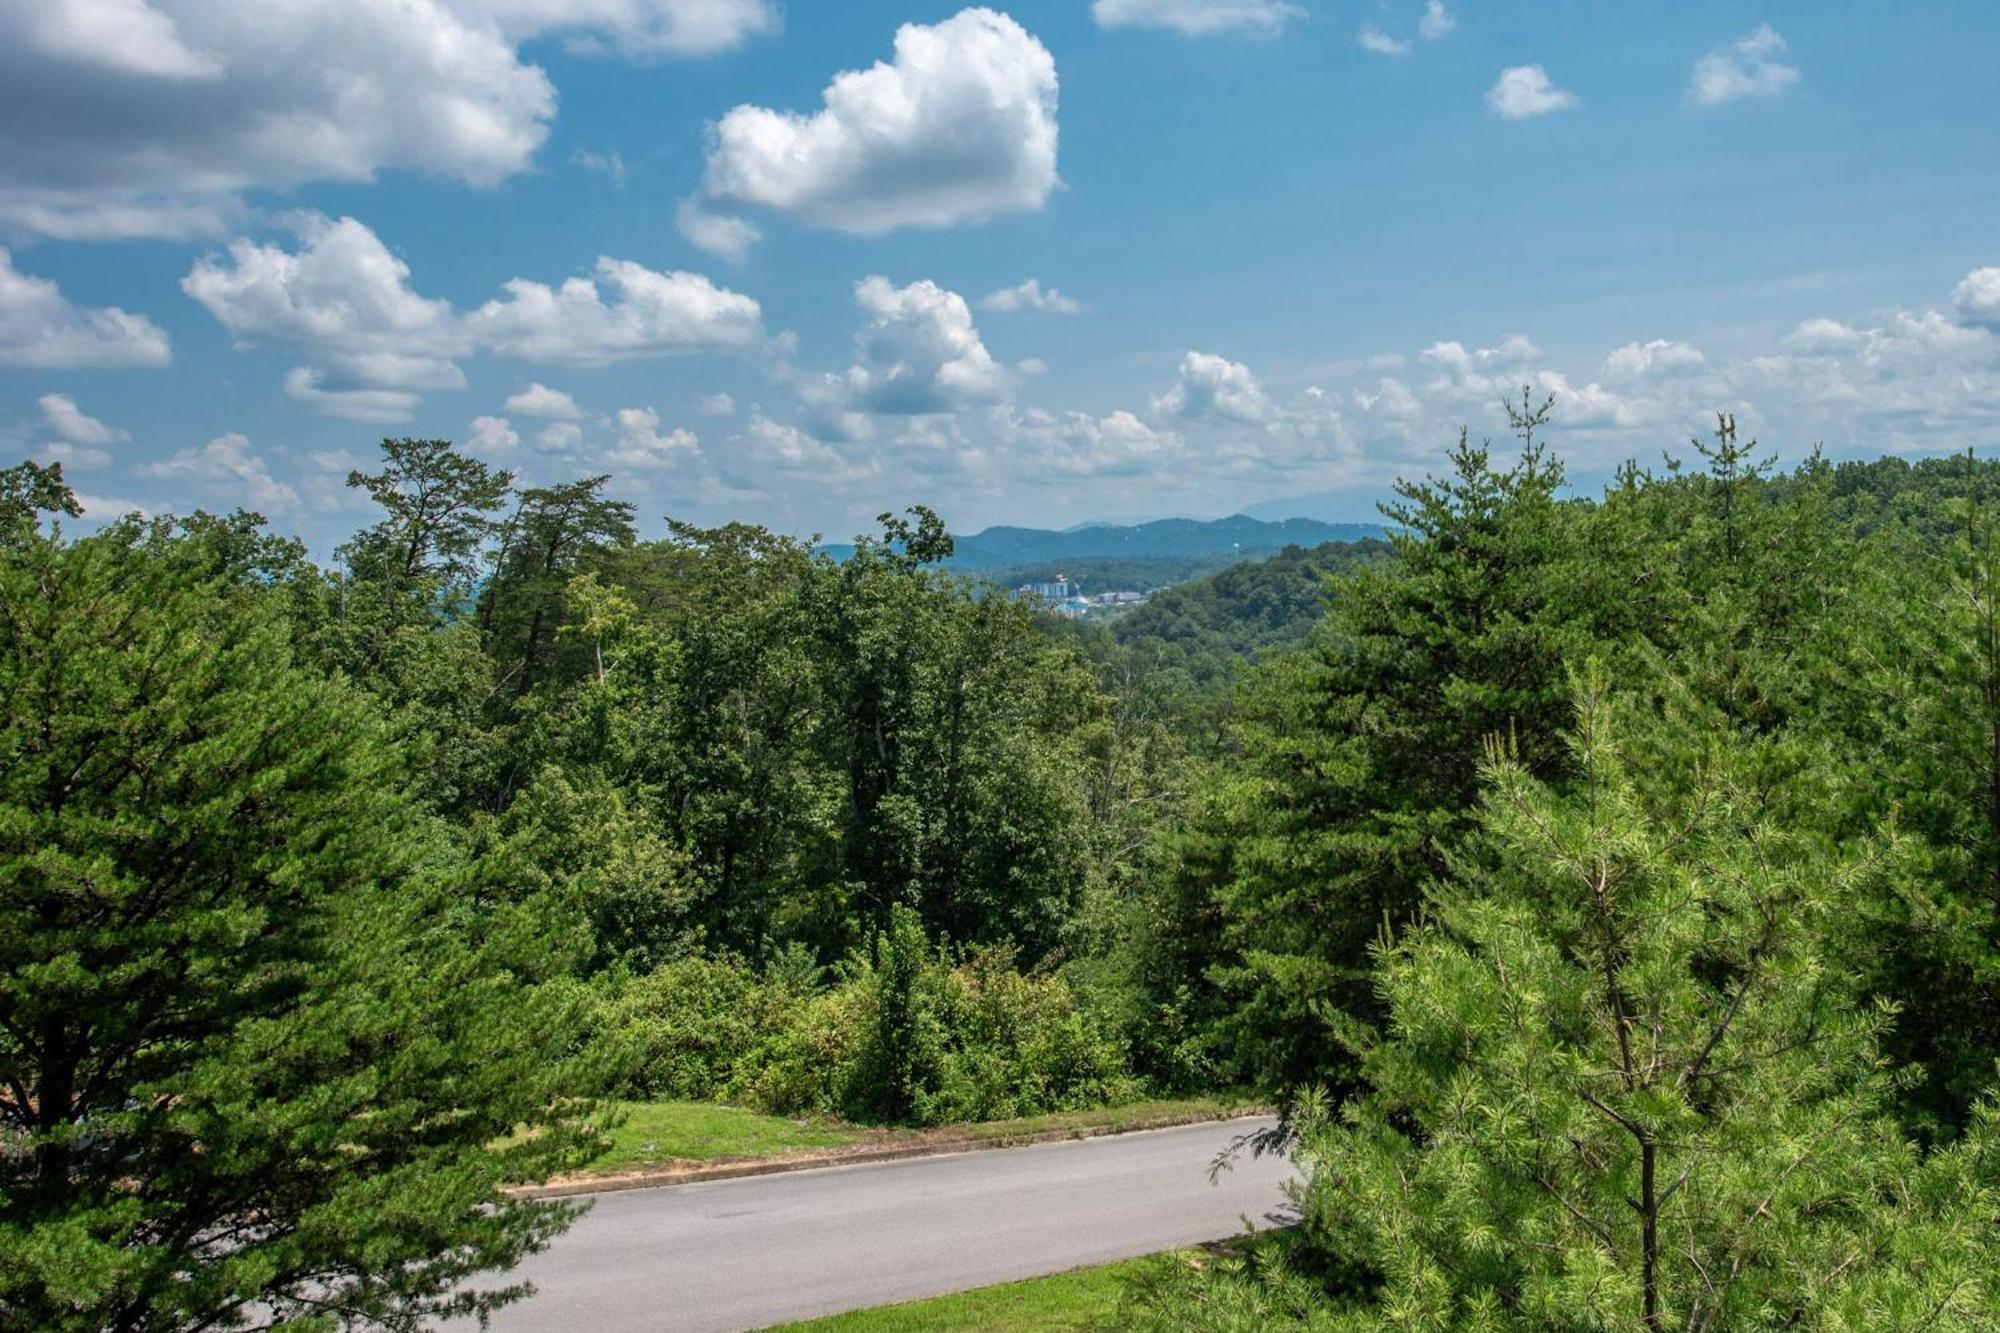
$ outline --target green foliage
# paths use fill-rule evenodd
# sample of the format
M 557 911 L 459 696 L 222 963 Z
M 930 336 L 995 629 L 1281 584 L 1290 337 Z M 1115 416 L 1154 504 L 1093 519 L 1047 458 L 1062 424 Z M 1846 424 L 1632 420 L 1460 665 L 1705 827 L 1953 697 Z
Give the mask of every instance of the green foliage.
M 1335 583 L 1329 614 L 1305 650 L 1258 673 L 1197 789 L 1165 874 L 1141 887 L 1127 984 L 1163 1041 L 1135 1048 L 1142 1069 L 1241 1068 L 1272 1094 L 1296 1099 L 1315 1178 L 1308 1240 L 1286 1262 L 1174 1286 L 1151 1305 L 1160 1327 L 1357 1326 L 1631 1327 L 1645 1310 L 1644 1218 L 1655 1222 L 1660 1327 L 1796 1323 L 1819 1327 L 1978 1326 L 1991 1319 L 1993 1197 L 1982 1165 L 2000 1045 L 2000 798 L 2000 664 L 1985 464 L 1829 465 L 1817 456 L 1776 477 L 1724 415 L 1696 474 L 1625 467 L 1597 501 L 1560 499 L 1533 446 L 1509 473 L 1461 445 L 1452 479 L 1406 489 L 1397 560 Z M 1621 1077 L 1616 1022 L 1589 1008 L 1588 943 L 1554 889 L 1578 876 L 1506 832 L 1525 820 L 1573 832 L 1579 808 L 1604 810 L 1602 858 L 1634 857 L 1614 974 L 1657 1059 L 1618 1097 L 1590 1080 Z M 1577 749 L 1561 732 L 1568 668 L 1595 656 L 1642 707 L 1621 704 L 1618 739 Z M 1688 1047 L 1746 976 L 1785 980 L 1749 988 L 1699 1080 Z M 1526 400 L 1512 417 L 1529 434 L 1539 411 Z M 1509 792 L 1513 816 L 1480 802 Z M 1656 1194 L 1643 1187 L 1650 1140 Z
M 762 1067 L 771 1059 L 770 1046 L 800 1018 L 805 996 L 783 986 L 766 985 L 739 959 L 692 956 L 669 963 L 624 985 L 603 1013 L 601 1028 L 634 1047 L 636 1059 L 623 1091 L 633 1098 L 754 1101 Z
M 1331 1302 L 1324 1277 L 1310 1262 L 1310 1245 L 1292 1230 L 1241 1238 L 1231 1252 L 1186 1265 L 1160 1256 L 1134 1262 L 1119 1309 L 1118 1327 L 1140 1333 L 1258 1333 L 1281 1328 L 1300 1333 L 1339 1333 L 1352 1327 L 1377 1328 L 1398 1326 L 1379 1318 L 1373 1325 Z
M 295 621 L 299 636 L 323 663 L 360 683 L 390 707 L 397 746 L 411 757 L 421 793 L 438 811 L 461 815 L 482 803 L 505 762 L 506 736 L 490 712 L 498 681 L 476 625 L 462 615 L 481 572 L 484 549 L 513 479 L 439 440 L 386 439 L 381 442 L 384 466 L 379 474 L 349 473 L 348 485 L 366 492 L 384 512 L 380 521 L 352 537 L 338 552 L 345 568 L 328 579 L 317 604 Z
M 570 1060 L 585 1012 L 563 970 L 586 939 L 577 920 L 541 898 L 470 909 L 485 881 L 406 795 L 402 768 L 368 699 L 296 660 L 283 589 L 243 575 L 229 525 L 199 524 L 190 535 L 133 518 L 71 545 L 38 536 L 0 549 L 0 883 L 0 1280 L 0 1324 L 31 1329 L 194 1329 L 235 1322 L 253 1301 L 299 1328 L 410 1327 L 437 1311 L 485 1309 L 500 1297 L 461 1284 L 482 1271 L 506 1268 L 562 1225 L 562 1211 L 503 1199 L 498 1188 L 580 1160 L 588 1140 L 567 1106 L 592 1080 Z M 540 1131 L 500 1154 L 486 1145 L 518 1123 Z
M 628 983 L 606 1007 L 600 1027 L 631 1048 L 633 1072 L 624 1091 L 635 1097 L 721 1100 L 781 1113 L 835 1113 L 863 1121 L 928 1124 L 997 1119 L 1096 1106 L 1136 1094 L 1117 1041 L 1060 976 L 1022 976 L 1005 950 L 976 952 L 956 961 L 928 942 L 913 912 L 902 907 L 872 950 L 848 959 L 829 987 L 791 961 L 755 973 L 739 959 L 687 957 Z
M 1968 457 L 1958 461 L 1944 502 L 1904 523 L 1878 527 L 1844 569 L 1849 595 L 1839 634 L 1826 636 L 1812 678 L 1814 724 L 1860 771 L 1842 794 L 1841 828 L 1864 832 L 1893 819 L 1908 837 L 1910 856 L 1894 890 L 1869 902 L 1844 942 L 1844 955 L 1874 991 L 1897 999 L 1901 1011 L 1885 1042 L 1893 1061 L 1925 1075 L 1900 1089 L 1905 1119 L 1923 1136 L 1947 1140 L 1960 1133 L 1977 1100 L 1993 1087 L 1995 1054 L 2000 1054 L 2000 599 L 1989 473 Z
M 504 863 L 513 894 L 546 894 L 565 903 L 590 923 L 593 946 L 587 966 L 593 972 L 611 968 L 646 971 L 692 952 L 699 943 L 699 931 L 690 923 L 690 910 L 700 888 L 686 852 L 660 836 L 621 789 L 596 775 L 573 776 L 551 765 L 496 819 L 476 819 L 472 831 L 496 865 Z
M 342 551 L 356 581 L 374 584 L 386 595 L 465 595 L 478 574 L 481 548 L 493 531 L 492 513 L 501 507 L 513 477 L 456 450 L 448 439 L 383 439 L 384 470 L 373 475 L 351 470 L 347 485 L 364 490 L 385 512 L 383 520 L 353 538 Z
M 1724 414 L 1687 469 L 1622 467 L 1598 496 L 1574 497 L 1539 439 L 1551 408 L 1526 394 L 1507 411 L 1523 449 L 1508 462 L 1462 435 L 1443 476 L 1398 485 L 1392 542 L 1291 550 L 1169 591 L 1106 627 L 1060 622 L 948 571 L 954 542 L 931 510 L 888 514 L 843 557 L 758 527 L 677 524 L 648 542 L 602 476 L 527 488 L 442 441 L 384 440 L 382 469 L 350 478 L 382 511 L 326 572 L 248 513 L 58 536 L 77 507 L 56 468 L 0 473 L 1 858 L 13 898 L 0 913 L 1 1315 L 51 1327 L 184 1326 L 220 1301 L 296 1301 L 310 1279 L 337 1292 L 321 1323 L 408 1323 L 558 1226 L 558 1214 L 493 1202 L 495 1185 L 577 1159 L 594 1089 L 918 1124 L 1095 1107 L 1149 1090 L 1249 1085 L 1289 1107 L 1312 1178 L 1302 1236 L 1150 1287 L 1138 1318 L 1165 1327 L 1634 1327 L 1654 1299 L 1657 1326 L 1972 1327 L 1991 1312 L 1991 1098 L 2000 1051 L 2000 581 L 1991 501 L 2000 468 L 1969 459 L 1802 465 L 1778 474 Z M 248 1215 L 269 1221 L 204 1250 L 201 1238 Z
M 876 1117 L 894 1122 L 920 1115 L 919 1105 L 943 1080 L 945 1025 L 938 1021 L 936 1006 L 925 1004 L 918 993 L 931 947 L 915 911 L 900 903 L 892 908 L 888 928 L 877 935 L 874 946 L 872 1029 L 863 1048 L 864 1067 L 855 1083 L 869 1102 L 865 1109 Z
M 1082 723 L 1103 705 L 1089 670 L 1070 650 L 1043 637 L 1027 609 L 987 599 L 924 567 L 946 541 L 934 516 L 892 521 L 842 565 L 759 529 L 674 527 L 671 540 L 620 550 L 571 590 L 585 621 L 568 632 L 578 649 L 574 681 L 540 692 L 529 740 L 556 763 L 618 785 L 665 839 L 687 850 L 699 888 L 691 915 L 711 944 L 760 960 L 790 942 L 806 943 L 828 962 L 872 936 L 898 902 L 916 906 L 928 930 L 972 943 L 1012 939 L 1036 959 L 1054 948 L 1095 872 Z
M 1398 486 L 1396 560 L 1364 567 L 1332 583 L 1329 614 L 1305 649 L 1264 671 L 1240 703 L 1236 755 L 1225 757 L 1200 808 L 1205 817 L 1176 849 L 1181 873 L 1195 882 L 1175 891 L 1181 930 L 1221 937 L 1205 973 L 1161 980 L 1193 993 L 1214 983 L 1229 1046 L 1247 1077 L 1278 1094 L 1314 1079 L 1345 1085 L 1353 1071 L 1326 1039 L 1319 1010 L 1373 1014 L 1369 948 L 1384 925 L 1409 919 L 1425 878 L 1441 870 L 1446 851 L 1466 829 L 1485 738 L 1506 735 L 1531 773 L 1553 773 L 1566 761 L 1559 737 L 1564 661 L 1603 636 L 1622 559 L 1555 495 L 1563 473 L 1531 439 L 1538 417 L 1519 417 L 1528 442 L 1517 464 L 1499 471 L 1484 448 L 1461 438 L 1448 479 Z M 1196 918 L 1212 902 L 1221 909 L 1220 931 Z
M 43 465 L 25 461 L 0 471 L 0 541 L 14 541 L 17 533 L 32 527 L 41 513 L 58 514 L 74 518 L 82 515 L 81 505 L 64 480 L 60 462 Z
M 1489 765 L 1477 836 L 1431 895 L 1426 920 L 1382 951 L 1379 980 L 1389 1020 L 1382 1036 L 1353 1032 L 1368 1092 L 1333 1111 L 1310 1107 L 1300 1123 L 1305 1234 L 1334 1271 L 1316 1321 L 1330 1328 L 1733 1329 L 1754 1326 L 1984 1328 L 2000 1315 L 1993 1233 L 2000 1196 L 1990 1158 L 1993 1118 L 1982 1111 L 1963 1145 L 1926 1155 L 1900 1135 L 1876 1046 L 1887 1015 L 1862 1001 L 1830 942 L 1897 849 L 1838 849 L 1799 816 L 1824 790 L 1774 793 L 1763 785 L 1769 760 L 1701 705 L 1670 689 L 1659 702 L 1611 698 L 1600 674 L 1579 686 L 1573 782 L 1560 794 L 1505 754 Z
M 1353 543 L 1329 542 L 1310 549 L 1292 546 L 1265 560 L 1235 564 L 1202 578 L 1162 590 L 1147 603 L 1111 622 L 1106 631 L 1146 677 L 1149 690 L 1179 691 L 1198 699 L 1213 695 L 1232 683 L 1246 666 L 1305 643 L 1329 604 L 1327 579 L 1382 560 L 1393 550 L 1387 542 L 1369 539 Z
M 479 617 L 489 650 L 515 694 L 526 694 L 542 676 L 544 658 L 565 617 L 564 597 L 569 580 L 600 560 L 606 551 L 629 546 L 634 540 L 632 504 L 606 499 L 602 493 L 608 474 L 518 492 L 516 513 L 499 529 L 493 573 L 481 592 Z
M 872 967 L 854 969 L 855 980 L 870 995 L 870 1026 L 846 1083 L 849 1109 L 883 1119 L 929 1124 L 1016 1117 L 1101 1104 L 1135 1092 L 1116 1042 L 1079 1007 L 1069 987 L 1058 978 L 1022 976 L 1007 949 L 977 953 L 956 966 L 928 944 L 914 912 L 900 907 L 876 942 Z

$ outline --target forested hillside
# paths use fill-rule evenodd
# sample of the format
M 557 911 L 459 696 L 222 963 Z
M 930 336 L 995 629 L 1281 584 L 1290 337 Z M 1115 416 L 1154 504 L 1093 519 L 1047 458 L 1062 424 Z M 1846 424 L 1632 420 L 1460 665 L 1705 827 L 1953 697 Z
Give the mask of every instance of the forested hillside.
M 1207 576 L 1163 590 L 1148 602 L 1105 627 L 1128 659 L 1151 676 L 1161 688 L 1184 688 L 1203 695 L 1218 692 L 1234 681 L 1239 670 L 1304 642 L 1326 609 L 1330 578 L 1386 556 L 1392 548 L 1383 540 L 1368 538 L 1354 542 L 1328 541 L 1310 549 L 1292 546 L 1265 560 L 1233 565 Z
M 1132 557 L 1094 556 L 1037 560 L 979 570 L 976 577 L 1010 591 L 1022 585 L 1066 580 L 1087 596 L 1109 591 L 1148 592 L 1188 581 L 1262 556 L 1231 551 L 1175 556 Z
M 1172 589 L 1105 630 L 1062 624 L 945 568 L 953 541 L 930 510 L 888 516 L 843 559 L 755 526 L 672 527 L 649 542 L 603 476 L 529 488 L 442 440 L 385 440 L 377 470 L 350 478 L 377 512 L 324 569 L 254 515 L 126 518 L 82 537 L 60 469 L 24 463 L 0 487 L 0 867 L 10 892 L 0 915 L 0 1309 L 23 1328 L 211 1327 L 253 1299 L 287 1315 L 382 1323 L 466 1307 L 465 1278 L 505 1267 L 563 1223 L 562 1211 L 499 1192 L 582 1160 L 611 1098 L 693 1098 L 870 1123 L 923 1124 L 1096 1105 L 1161 1092 L 1247 1088 L 1279 1105 L 1305 1178 L 1299 1228 L 1238 1258 L 1155 1276 L 1125 1306 L 1133 1325 L 1167 1328 L 1991 1328 L 2000 1317 L 2000 1166 L 1992 1100 L 2000 1040 L 2000 468 L 1968 457 L 1773 467 L 1729 422 L 1657 473 L 1628 465 L 1601 494 L 1574 494 L 1525 400 L 1512 457 L 1461 438 L 1443 475 L 1399 485 L 1390 541 L 1297 548 Z

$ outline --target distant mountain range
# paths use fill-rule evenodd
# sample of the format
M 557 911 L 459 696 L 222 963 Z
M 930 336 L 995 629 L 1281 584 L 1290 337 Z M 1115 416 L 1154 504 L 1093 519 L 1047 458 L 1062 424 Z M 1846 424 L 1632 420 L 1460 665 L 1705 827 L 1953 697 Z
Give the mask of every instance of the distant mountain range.
M 949 565 L 960 570 L 976 571 L 1091 558 L 1156 559 L 1235 554 L 1245 558 L 1277 552 L 1290 545 L 1309 547 L 1330 541 L 1350 542 L 1386 536 L 1386 530 L 1378 524 L 1334 523 L 1298 518 L 1269 521 L 1240 514 L 1216 520 L 1169 518 L 1130 526 L 1098 524 L 1062 531 L 1002 526 L 955 538 L 955 553 Z M 851 544 L 821 548 L 841 560 L 853 552 Z
M 1251 517 L 1266 519 L 1280 519 L 1300 517 L 1338 521 L 1350 518 L 1358 511 L 1373 512 L 1371 504 L 1357 504 L 1357 492 L 1350 489 L 1295 494 L 1246 505 L 1240 512 Z

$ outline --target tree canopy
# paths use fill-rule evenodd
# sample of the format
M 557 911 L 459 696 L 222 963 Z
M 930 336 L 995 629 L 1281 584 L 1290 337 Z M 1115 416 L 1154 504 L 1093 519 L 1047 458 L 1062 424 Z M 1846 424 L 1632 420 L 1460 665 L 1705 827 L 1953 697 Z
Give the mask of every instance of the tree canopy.
M 609 1097 L 719 1099 L 777 1112 L 916 1124 L 1083 1108 L 1137 1095 L 1244 1088 L 1273 1102 L 1303 1173 L 1298 1229 L 1138 1291 L 1129 1318 L 1158 1328 L 1982 1328 L 1996 1322 L 1994 1096 L 2000 1048 L 2000 626 L 1994 465 L 1970 458 L 1777 465 L 1728 415 L 1654 471 L 1629 463 L 1584 495 L 1547 444 L 1560 411 L 1526 393 L 1506 409 L 1518 449 L 1460 437 L 1439 474 L 1397 484 L 1390 541 L 1289 551 L 1190 580 L 1106 625 L 1065 621 L 948 567 L 955 539 L 932 509 L 886 514 L 837 559 L 813 538 L 667 519 L 662 536 L 598 474 L 527 487 L 443 440 L 384 440 L 380 470 L 350 478 L 379 511 L 324 567 L 253 513 L 86 523 L 58 468 L 24 463 L 0 484 L 0 1323 L 60 1328 L 402 1327 L 514 1296 L 499 1273 L 561 1228 L 567 1213 L 501 1193 L 588 1158 Z

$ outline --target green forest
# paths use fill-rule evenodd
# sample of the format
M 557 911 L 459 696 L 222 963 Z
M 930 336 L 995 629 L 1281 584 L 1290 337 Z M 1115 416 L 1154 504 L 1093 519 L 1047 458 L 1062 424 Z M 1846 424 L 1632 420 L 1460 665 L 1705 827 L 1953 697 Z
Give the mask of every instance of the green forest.
M 1217 1263 L 1153 1273 L 1122 1300 L 1123 1323 L 1153 1330 L 1993 1329 L 2000 1316 L 2000 464 L 1962 456 L 1778 465 L 1731 421 L 1586 493 L 1544 440 L 1550 405 L 1521 399 L 1504 447 L 1461 436 L 1440 473 L 1397 485 L 1388 540 L 1297 549 L 1181 583 L 1106 625 L 1068 623 L 945 565 L 953 537 L 929 508 L 887 515 L 842 558 L 763 527 L 669 524 L 655 541 L 603 475 L 532 488 L 444 440 L 392 439 L 348 482 L 374 515 L 324 563 L 254 513 L 129 516 L 87 532 L 59 467 L 24 463 L 0 475 L 0 1326 L 37 1330 L 416 1329 L 517 1298 L 504 1271 L 564 1228 L 575 1207 L 507 1193 L 588 1161 L 614 1102 L 677 1098 L 872 1125 L 930 1126 L 1231 1090 L 1280 1109 L 1281 1129 L 1242 1150 L 1293 1155 L 1300 1224 Z

